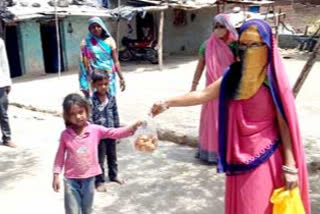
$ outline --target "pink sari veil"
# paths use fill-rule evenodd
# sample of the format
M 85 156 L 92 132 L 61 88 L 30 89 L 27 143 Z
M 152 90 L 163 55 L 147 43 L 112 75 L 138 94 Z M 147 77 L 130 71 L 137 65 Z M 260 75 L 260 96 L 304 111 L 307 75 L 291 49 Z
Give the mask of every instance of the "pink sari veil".
M 234 62 L 234 56 L 228 45 L 225 41 L 219 39 L 213 32 L 211 36 L 207 41 L 205 51 L 206 75 L 206 86 L 217 80 L 223 73 L 230 64 Z M 200 128 L 199 134 L 200 148 L 208 151 L 217 153 L 218 151 L 218 101 L 212 101 L 203 105 L 200 118 Z M 238 37 L 236 30 L 232 26 L 228 16 L 224 14 L 218 14 L 214 19 L 213 26 L 218 22 L 226 27 L 228 31 L 226 41 L 229 42 L 236 41 Z
M 229 65 L 234 61 L 234 57 L 232 52 L 226 43 L 220 39 L 213 33 L 209 39 L 206 44 L 205 55 L 205 60 L 207 68 L 207 83 L 211 83 L 218 79 Z M 214 17 L 213 26 L 215 26 L 217 22 L 225 26 L 228 31 L 227 37 L 226 39 L 227 43 L 238 40 L 238 35 L 236 31 L 232 26 L 228 16 L 225 14 L 220 14 Z
M 273 68 L 278 89 L 280 98 L 284 112 L 285 117 L 288 127 L 290 131 L 290 135 L 293 148 L 294 158 L 295 156 L 296 166 L 299 171 L 299 186 L 303 203 L 307 214 L 311 214 L 311 209 L 309 199 L 309 192 L 308 175 L 305 156 L 302 140 L 300 133 L 299 125 L 295 105 L 295 100 L 293 95 L 291 86 L 290 85 L 283 65 L 281 59 L 278 49 L 277 43 L 274 37 L 272 39 L 273 48 L 272 52 L 273 64 Z

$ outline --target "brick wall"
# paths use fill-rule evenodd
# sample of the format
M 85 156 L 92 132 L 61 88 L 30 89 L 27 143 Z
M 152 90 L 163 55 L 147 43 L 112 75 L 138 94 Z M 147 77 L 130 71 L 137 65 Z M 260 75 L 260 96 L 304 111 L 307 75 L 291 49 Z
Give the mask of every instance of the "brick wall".
M 318 20 L 320 20 L 320 12 L 319 14 L 320 6 L 320 2 L 318 2 L 319 4 L 317 5 L 309 3 L 303 3 L 296 2 L 299 0 L 295 0 L 295 1 L 294 3 L 284 4 L 283 2 L 285 1 L 278 1 L 276 5 L 277 11 L 280 7 L 282 11 L 286 13 L 285 23 L 287 23 L 292 26 L 295 31 L 299 33 L 303 33 L 304 32 L 307 25 L 309 25 L 309 26 L 313 24 Z M 303 2 L 308 2 L 306 1 L 300 1 Z
M 320 1 L 318 0 L 294 0 L 295 3 L 308 3 L 318 5 L 320 5 Z
M 316 20 L 320 20 L 320 0 L 275 0 L 275 6 L 277 13 L 281 7 L 282 12 L 286 13 L 285 23 L 288 24 L 293 27 L 294 30 L 298 33 L 302 33 L 304 32 L 307 25 L 312 25 Z M 268 8 L 264 7 L 266 8 L 261 8 L 261 11 L 264 11 Z

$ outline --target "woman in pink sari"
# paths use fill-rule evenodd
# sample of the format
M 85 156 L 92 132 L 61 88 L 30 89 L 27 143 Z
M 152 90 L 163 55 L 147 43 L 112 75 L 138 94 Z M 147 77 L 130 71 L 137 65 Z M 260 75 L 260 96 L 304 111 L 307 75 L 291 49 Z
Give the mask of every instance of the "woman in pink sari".
M 171 107 L 180 106 L 188 106 L 200 104 L 219 98 L 219 145 L 218 172 L 226 173 L 225 214 L 272 214 L 272 205 L 270 201 L 273 190 L 284 186 L 288 189 L 292 189 L 298 186 L 306 214 L 311 214 L 309 195 L 308 177 L 305 158 L 292 91 L 282 64 L 277 45 L 270 27 L 265 21 L 254 19 L 244 23 L 240 30 L 239 47 L 239 55 L 240 61 L 232 64 L 223 76 L 203 90 L 191 92 L 186 95 L 175 97 L 153 105 L 151 112 L 156 115 Z
M 225 14 L 219 14 L 213 18 L 213 32 L 210 38 L 201 45 L 199 52 L 199 58 L 197 67 L 193 78 L 191 91 L 195 91 L 204 69 L 206 66 L 206 86 L 217 80 L 230 65 L 234 62 L 238 36 L 237 32 L 230 22 L 229 17 Z M 216 100 L 203 104 L 200 117 L 199 138 L 199 148 L 196 157 L 208 163 L 217 163 L 218 141 L 218 101 Z

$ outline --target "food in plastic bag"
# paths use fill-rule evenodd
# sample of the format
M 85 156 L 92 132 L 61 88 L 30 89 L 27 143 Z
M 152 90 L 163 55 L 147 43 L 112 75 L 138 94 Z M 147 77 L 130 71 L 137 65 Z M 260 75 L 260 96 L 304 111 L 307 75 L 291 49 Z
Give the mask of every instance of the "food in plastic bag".
M 153 152 L 156 150 L 157 146 L 158 137 L 157 136 L 157 131 L 154 123 L 152 119 L 148 117 L 144 122 L 142 126 L 138 128 L 134 137 L 134 144 L 135 148 L 137 151 L 146 152 Z
M 276 189 L 273 193 L 271 197 L 271 203 L 273 203 L 273 214 L 305 214 L 305 210 L 300 196 L 300 192 L 298 187 L 295 188 L 291 190 L 286 190 L 283 186 L 282 188 Z
M 138 151 L 145 152 L 153 152 L 157 147 L 157 138 L 156 136 L 152 136 L 142 135 L 138 137 L 135 142 L 135 147 Z

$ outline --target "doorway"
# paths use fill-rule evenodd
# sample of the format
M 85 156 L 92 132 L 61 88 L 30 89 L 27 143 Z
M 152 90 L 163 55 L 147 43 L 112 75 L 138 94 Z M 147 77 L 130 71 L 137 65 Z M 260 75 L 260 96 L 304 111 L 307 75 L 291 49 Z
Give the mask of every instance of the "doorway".
M 153 15 L 150 13 L 146 13 L 144 17 L 142 17 L 139 15 L 136 16 L 136 21 L 137 35 L 137 39 L 138 41 L 147 42 L 153 41 L 156 39 L 154 35 L 155 34 L 154 29 L 154 22 Z
M 58 55 L 57 38 L 55 22 L 53 21 L 49 21 L 51 22 L 40 23 L 40 30 L 42 43 L 42 47 L 44 60 L 45 72 L 48 73 L 57 73 L 58 71 Z M 61 65 L 61 71 L 65 70 L 64 65 L 62 43 L 61 30 L 60 32 L 60 47 L 61 53 L 60 57 Z M 59 26 L 60 28 L 60 24 L 59 22 Z
M 9 64 L 11 77 L 15 77 L 22 76 L 22 72 L 20 56 L 18 39 L 18 29 L 17 31 L 18 26 L 16 25 L 6 25 L 5 28 L 5 42 L 7 54 L 7 56 Z

